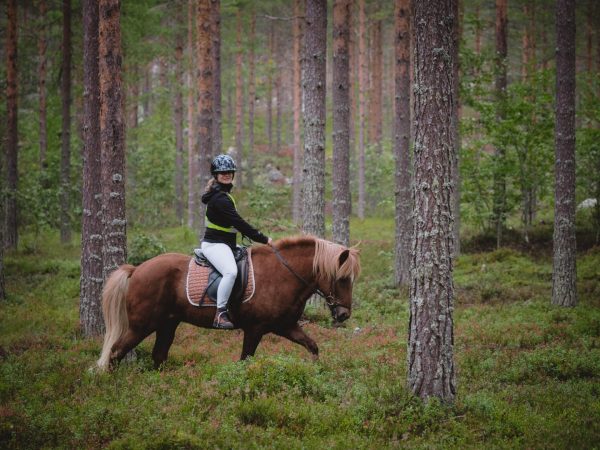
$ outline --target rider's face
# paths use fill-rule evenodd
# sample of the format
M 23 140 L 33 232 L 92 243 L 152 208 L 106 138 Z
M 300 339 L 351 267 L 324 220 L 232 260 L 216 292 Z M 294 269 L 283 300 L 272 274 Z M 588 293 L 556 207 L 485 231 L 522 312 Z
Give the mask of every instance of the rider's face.
M 233 180 L 234 176 L 234 172 L 223 172 L 217 174 L 217 180 L 219 183 L 226 184 L 231 184 Z

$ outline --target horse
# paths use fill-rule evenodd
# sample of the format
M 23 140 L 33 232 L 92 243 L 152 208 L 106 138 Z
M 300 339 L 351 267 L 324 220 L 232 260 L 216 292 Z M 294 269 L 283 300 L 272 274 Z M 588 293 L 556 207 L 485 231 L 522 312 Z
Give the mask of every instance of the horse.
M 282 238 L 271 245 L 255 245 L 250 248 L 255 279 L 255 292 L 249 301 L 229 304 L 230 317 L 236 328 L 243 330 L 241 361 L 254 354 L 264 334 L 274 333 L 306 348 L 316 360 L 320 351 L 315 341 L 307 335 L 298 323 L 308 299 L 315 293 L 320 293 L 325 299 L 335 323 L 341 323 L 351 316 L 353 285 L 361 270 L 358 250 L 309 235 Z M 137 266 L 125 264 L 116 269 L 106 281 L 102 297 L 102 308 L 106 329 L 102 351 L 96 366 L 102 371 L 109 370 L 154 331 L 156 338 L 152 353 L 154 365 L 157 370 L 166 360 L 178 326 L 182 322 L 212 329 L 215 307 L 196 307 L 187 300 L 186 279 L 191 256 L 182 254 L 168 253 L 154 257 Z

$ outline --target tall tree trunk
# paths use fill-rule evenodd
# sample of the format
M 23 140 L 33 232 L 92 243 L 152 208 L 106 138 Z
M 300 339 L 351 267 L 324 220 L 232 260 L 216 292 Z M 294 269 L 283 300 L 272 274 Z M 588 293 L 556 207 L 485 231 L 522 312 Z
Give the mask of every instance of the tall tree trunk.
M 237 32 L 236 41 L 237 45 L 236 56 L 236 129 L 235 137 L 236 141 L 236 153 L 235 158 L 240 168 L 243 166 L 242 158 L 243 160 L 243 61 L 242 34 L 242 23 L 241 10 L 238 9 L 237 16 Z M 242 184 L 241 172 L 237 172 L 236 176 L 238 184 Z
M 300 119 L 302 106 L 301 103 L 301 64 L 303 52 L 302 49 L 302 21 L 300 17 L 303 11 L 303 6 L 304 0 L 294 0 L 293 52 L 293 85 L 292 89 L 293 117 L 293 144 L 294 148 L 293 159 L 293 199 L 292 214 L 294 223 L 298 225 L 301 224 L 302 216 L 302 187 L 303 183 L 302 178 L 302 172 L 303 150 L 301 140 L 301 136 Z
M 254 157 L 254 122 L 255 110 L 256 92 L 255 69 L 255 36 L 256 16 L 254 11 L 252 11 L 250 21 L 249 49 L 248 58 L 249 71 L 248 104 L 248 149 L 246 161 L 246 175 L 245 179 L 247 185 L 251 187 L 253 183 Z
M 553 282 L 552 303 L 561 306 L 575 306 L 577 302 L 576 279 L 575 197 L 575 28 L 575 0 L 556 0 L 556 88 L 555 161 L 555 214 L 553 244 Z
M 120 265 L 126 263 L 127 253 L 126 224 L 125 181 L 125 133 L 123 109 L 121 33 L 120 28 L 120 0 L 99 0 L 99 60 L 100 82 L 100 128 L 102 179 L 102 208 L 104 224 L 103 260 L 105 278 Z
M 175 174 L 175 207 L 178 224 L 183 225 L 184 215 L 184 194 L 183 190 L 184 174 L 184 167 L 183 161 L 184 157 L 183 126 L 183 94 L 182 90 L 183 84 L 183 56 L 184 36 L 179 31 L 176 38 L 175 57 L 175 74 L 176 80 L 174 106 L 174 121 L 176 149 Z M 183 26 L 183 6 L 178 6 L 178 15 L 177 25 Z
M 349 157 L 349 120 L 350 116 L 349 95 L 349 54 L 350 14 L 350 0 L 335 0 L 333 6 L 333 103 L 334 107 L 333 114 L 333 167 L 332 171 L 333 185 L 333 241 L 348 246 L 350 241 L 350 230 L 349 226 L 351 197 L 349 180 L 350 176 Z
M 129 102 L 128 102 L 130 106 L 128 124 L 128 128 L 133 129 L 137 127 L 138 123 L 138 113 L 139 91 L 139 84 L 138 80 L 139 76 L 139 67 L 137 63 L 134 63 L 132 67 L 132 76 L 133 80 L 130 87 Z
M 71 0 L 63 0 L 63 23 L 62 52 L 63 56 L 62 67 L 61 91 L 62 103 L 62 130 L 61 139 L 62 143 L 61 152 L 61 187 L 60 191 L 61 215 L 61 242 L 64 244 L 71 242 L 70 205 L 70 149 L 71 127 L 71 46 Z
M 307 0 L 306 4 L 305 23 L 306 29 L 304 45 L 303 100 L 304 125 L 305 135 L 303 195 L 304 195 L 303 230 L 318 237 L 324 237 L 325 233 L 324 207 L 325 167 L 326 85 L 326 59 L 327 5 L 326 0 Z
M 461 110 L 459 82 L 459 48 L 462 32 L 462 19 L 464 16 L 463 8 L 459 8 L 459 3 L 463 0 L 455 0 L 453 4 L 455 8 L 454 15 L 457 19 L 453 37 L 454 41 L 453 69 L 454 73 L 453 81 L 454 83 L 453 89 L 455 100 L 453 104 L 452 115 L 453 124 L 452 129 L 454 133 L 454 143 L 455 147 L 453 152 L 454 160 L 452 165 L 453 201 L 452 207 L 454 222 L 453 222 L 454 248 L 454 255 L 455 259 L 460 253 L 460 187 L 461 185 L 460 180 L 459 159 L 461 142 L 461 138 L 459 133 L 460 125 Z
M 382 129 L 383 113 L 382 106 L 383 84 L 383 54 L 382 31 L 382 20 L 377 20 L 373 22 L 373 41 L 371 45 L 373 56 L 373 63 L 371 69 L 372 78 L 371 101 L 372 108 L 371 115 L 371 119 L 372 136 L 371 143 L 375 145 L 377 153 L 381 155 L 382 149 Z
M 196 20 L 197 40 L 198 94 L 198 116 L 197 145 L 198 165 L 197 184 L 202 187 L 206 185 L 210 177 L 210 166 L 212 158 L 212 144 L 214 112 L 214 82 L 213 78 L 214 70 L 214 58 L 212 54 L 211 31 L 211 0 L 199 0 L 197 4 L 197 16 Z M 204 215 L 205 206 L 200 202 L 199 194 L 196 200 L 199 211 L 199 222 L 198 237 L 200 241 L 204 232 L 205 219 Z
M 221 21 L 220 10 L 220 0 L 212 0 L 212 12 L 213 34 L 214 78 L 214 108 L 213 157 L 222 152 L 222 121 L 221 76 L 221 40 L 220 25 Z
M 272 136 L 273 136 L 272 130 L 273 116 L 272 111 L 273 107 L 273 82 L 274 62 L 274 24 L 272 19 L 269 24 L 269 36 L 268 40 L 269 54 L 269 58 L 267 66 L 267 93 L 266 97 L 267 103 L 266 102 L 267 110 L 267 121 L 266 126 L 267 130 L 268 150 L 269 155 L 273 154 Z
M 46 186 L 47 152 L 47 91 L 46 87 L 47 63 L 46 53 L 47 49 L 47 6 L 45 0 L 39 0 L 39 25 L 38 48 L 38 81 L 39 103 L 39 160 L 42 184 Z
M 456 385 L 453 355 L 453 252 L 452 175 L 455 149 L 452 113 L 455 100 L 454 66 L 456 14 L 456 0 L 447 0 L 433 3 L 416 1 L 414 5 L 415 53 L 415 84 L 420 87 L 415 92 L 415 127 L 414 196 L 415 214 L 411 268 L 410 311 L 408 345 L 408 386 L 413 393 L 423 399 L 437 397 L 446 402 L 452 402 L 456 393 Z
M 412 176 L 410 167 L 410 42 L 411 0 L 395 0 L 395 90 L 394 151 L 396 164 L 395 179 L 395 279 L 396 285 L 403 285 L 408 286 L 410 281 L 410 259 L 412 240 L 413 223 L 412 218 L 413 211 L 412 202 Z
M 350 7 L 350 21 L 349 46 L 349 105 L 350 109 L 349 118 L 350 123 L 349 129 L 350 167 L 356 167 L 356 112 L 356 95 L 355 91 L 357 84 L 357 54 L 358 48 L 356 42 L 356 0 L 351 0 Z M 350 205 L 350 212 L 352 212 L 352 202 Z
M 188 227 L 195 229 L 199 222 L 198 213 L 195 201 L 198 196 L 198 191 L 200 188 L 197 184 L 198 165 L 197 164 L 199 155 L 195 153 L 196 147 L 196 105 L 197 101 L 196 90 L 196 80 L 194 76 L 195 70 L 194 53 L 195 55 L 194 27 L 193 29 L 195 12 L 194 8 L 195 0 L 188 0 L 188 60 L 188 108 L 187 112 L 188 128 Z
M 596 0 L 588 0 L 588 8 L 586 20 L 586 69 L 588 73 L 592 73 L 593 61 L 592 55 L 593 53 L 593 26 L 594 10 L 593 6 Z
M 503 122 L 505 115 L 504 111 L 507 82 L 507 0 L 496 0 L 496 63 L 497 69 L 495 82 L 497 114 L 496 115 L 499 122 Z M 502 240 L 502 232 L 505 227 L 506 219 L 506 177 L 504 172 L 505 158 L 505 150 L 502 144 L 497 142 L 494 155 L 494 181 L 493 204 L 493 226 L 495 227 L 497 247 L 500 248 Z
M 143 116 L 145 120 L 152 114 L 151 109 L 151 102 L 152 80 L 152 63 L 149 63 L 145 68 L 144 73 L 143 96 Z
M 100 109 L 99 58 L 99 12 L 97 0 L 83 0 L 83 6 L 83 94 L 84 122 L 83 126 L 82 215 L 80 301 L 80 322 L 85 336 L 93 336 L 102 334 L 104 329 L 101 307 L 101 296 L 103 285 L 103 229 L 101 203 L 102 188 L 101 183 Z
M 357 215 L 361 220 L 365 218 L 366 197 L 365 174 L 365 142 L 366 100 L 367 81 L 366 72 L 366 33 L 365 0 L 359 0 L 359 42 L 358 68 L 359 88 L 359 144 L 358 167 L 358 196 Z
M 7 105 L 7 123 L 6 146 L 7 181 L 6 204 L 6 232 L 4 244 L 6 248 L 16 248 L 18 243 L 18 208 L 17 199 L 18 177 L 18 121 L 17 52 L 17 0 L 7 0 L 7 42 L 6 47 Z
M 283 105 L 282 94 L 282 78 L 283 66 L 280 62 L 281 56 L 279 49 L 278 41 L 276 41 L 274 57 L 275 55 L 274 64 L 276 74 L 274 82 L 275 88 L 275 96 L 276 100 L 275 107 L 275 112 L 276 116 L 275 120 L 276 128 L 275 132 L 276 152 L 277 153 L 281 150 L 282 140 L 282 109 Z

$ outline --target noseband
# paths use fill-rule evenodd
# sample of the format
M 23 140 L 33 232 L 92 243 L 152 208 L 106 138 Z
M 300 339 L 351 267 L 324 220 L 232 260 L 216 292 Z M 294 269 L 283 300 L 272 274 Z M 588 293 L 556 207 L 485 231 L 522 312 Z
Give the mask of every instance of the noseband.
M 321 297 L 322 297 L 332 313 L 337 306 L 344 306 L 333 296 L 334 281 L 332 279 L 329 294 L 326 294 L 316 286 L 315 293 Z M 281 263 L 303 284 L 308 287 L 311 285 L 295 271 L 293 269 L 277 249 L 275 246 L 271 246 L 275 254 Z

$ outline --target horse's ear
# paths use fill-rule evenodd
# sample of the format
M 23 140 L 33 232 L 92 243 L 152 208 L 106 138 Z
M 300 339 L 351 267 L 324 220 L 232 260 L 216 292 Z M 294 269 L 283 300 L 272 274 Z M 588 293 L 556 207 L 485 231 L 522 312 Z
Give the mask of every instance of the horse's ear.
M 340 254 L 339 259 L 339 267 L 340 267 L 345 263 L 349 256 L 350 252 L 348 249 L 346 249 Z

